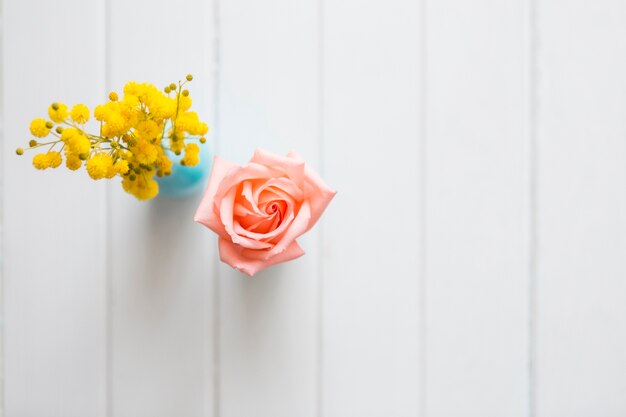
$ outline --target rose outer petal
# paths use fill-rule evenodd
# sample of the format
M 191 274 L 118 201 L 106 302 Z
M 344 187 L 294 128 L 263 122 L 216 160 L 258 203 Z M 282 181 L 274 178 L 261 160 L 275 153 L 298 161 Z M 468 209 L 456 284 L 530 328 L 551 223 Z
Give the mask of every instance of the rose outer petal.
M 226 238 L 228 235 L 215 209 L 215 201 L 216 193 L 223 179 L 235 170 L 240 166 L 216 156 L 213 161 L 213 166 L 209 181 L 202 199 L 194 215 L 194 221 L 204 225 L 219 235 Z
M 305 162 L 301 159 L 299 160 L 285 156 L 276 155 L 262 149 L 257 148 L 250 162 L 253 162 L 272 167 L 273 168 L 283 170 L 291 180 L 295 182 L 298 187 L 302 189 L 304 184 L 305 174 Z
M 219 254 L 222 261 L 248 275 L 252 276 L 258 272 L 270 266 L 295 259 L 303 255 L 304 252 L 295 240 L 282 252 L 268 259 L 256 259 L 260 251 L 255 251 L 247 249 L 233 243 L 226 239 L 219 238 Z
M 306 231 L 310 230 L 317 222 L 337 192 L 328 186 L 316 172 L 306 164 L 305 167 L 305 196 L 304 198 L 310 202 L 311 217 Z M 302 157 L 294 151 L 290 151 L 287 156 L 299 161 L 303 161 Z

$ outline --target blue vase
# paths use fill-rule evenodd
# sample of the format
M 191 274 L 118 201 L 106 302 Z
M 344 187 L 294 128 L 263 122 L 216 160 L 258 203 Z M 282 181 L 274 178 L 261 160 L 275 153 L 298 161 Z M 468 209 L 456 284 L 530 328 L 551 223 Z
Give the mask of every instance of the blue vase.
M 165 151 L 173 163 L 171 176 L 156 177 L 159 187 L 159 196 L 170 197 L 182 197 L 201 192 L 203 190 L 211 168 L 211 153 L 208 148 L 208 144 L 200 144 L 199 163 L 192 167 L 184 166 L 180 164 L 183 154 L 177 156 L 172 151 Z

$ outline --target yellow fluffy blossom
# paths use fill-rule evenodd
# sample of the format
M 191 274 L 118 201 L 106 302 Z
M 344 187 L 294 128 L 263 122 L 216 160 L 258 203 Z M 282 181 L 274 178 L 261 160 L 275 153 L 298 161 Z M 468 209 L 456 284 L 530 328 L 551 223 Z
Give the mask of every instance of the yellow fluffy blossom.
M 123 90 L 125 95 L 132 95 L 137 97 L 140 93 L 140 84 L 137 83 L 133 81 L 128 81 L 125 85 Z
M 84 135 L 84 133 L 74 128 L 67 128 L 62 131 L 61 135 L 61 139 L 66 145 L 68 150 L 73 153 L 77 155 L 85 154 L 89 152 L 91 148 L 91 143 L 89 139 Z
M 183 150 L 185 145 L 184 140 L 184 133 L 181 131 L 175 131 L 177 132 L 172 132 L 171 131 L 169 140 L 170 150 L 178 154 Z
M 149 97 L 148 105 L 151 113 L 153 114 L 155 119 L 160 120 L 173 117 L 175 115 L 177 106 L 176 100 L 165 96 L 158 90 Z
M 171 175 L 173 163 L 165 154 L 161 148 L 156 162 L 157 168 L 157 176 L 167 176 Z
M 91 146 L 91 142 L 89 140 L 84 134 L 80 134 L 75 137 L 70 141 L 68 145 L 73 152 L 79 155 L 85 154 L 89 152 Z
M 159 134 L 160 134 L 162 129 L 157 125 L 157 123 L 152 120 L 147 120 L 137 123 L 136 131 L 139 137 L 147 141 L 150 141 L 154 139 L 158 139 Z
M 159 187 L 157 182 L 151 177 L 140 175 L 131 180 L 131 176 L 125 177 L 122 182 L 122 185 L 125 191 L 133 195 L 140 200 L 145 200 L 153 198 L 158 194 Z
M 33 166 L 37 169 L 43 170 L 49 167 L 49 162 L 45 154 L 38 154 L 33 157 Z
M 65 128 L 61 133 L 61 137 L 62 141 L 66 143 L 72 138 L 80 134 L 79 130 L 75 128 Z
M 34 156 L 33 160 L 33 164 L 37 169 L 56 168 L 61 164 L 62 160 L 61 154 L 59 152 L 51 151 L 44 154 L 38 154 Z
M 89 175 L 92 179 L 97 180 L 104 178 L 108 176 L 113 167 L 113 161 L 111 156 L 107 154 L 103 153 L 98 153 L 90 158 L 87 162 L 86 167 Z
M 99 121 L 104 121 L 107 116 L 110 112 L 110 109 L 105 106 L 107 105 L 99 105 L 95 107 L 94 112 L 94 118 Z
M 179 130 L 185 131 L 192 135 L 205 135 L 208 131 L 208 126 L 204 123 L 199 120 L 197 113 L 193 112 L 182 112 L 176 120 L 176 128 Z
M 78 169 L 82 166 L 82 162 L 80 158 L 76 155 L 71 153 L 67 154 L 66 155 L 66 167 L 69 169 L 74 171 Z
M 130 148 L 135 160 L 140 164 L 149 165 L 153 164 L 156 160 L 158 156 L 158 152 L 157 145 L 154 145 L 143 139 L 138 139 L 135 146 Z
M 30 131 L 33 136 L 40 138 L 46 137 L 50 132 L 50 127 L 48 123 L 45 119 L 41 118 L 37 118 L 32 121 L 30 125 Z
M 52 104 L 48 109 L 48 115 L 54 122 L 59 123 L 64 122 L 68 115 L 68 109 L 66 105 L 62 103 L 57 103 Z
M 77 104 L 71 109 L 70 116 L 73 121 L 79 124 L 84 124 L 89 120 L 90 114 L 89 108 L 83 104 Z
M 134 108 L 135 107 L 140 105 L 141 103 L 138 97 L 132 94 L 125 94 L 122 99 L 122 101 L 124 104 Z
M 60 153 L 59 152 L 51 151 L 52 152 L 48 152 L 45 156 L 48 162 L 49 167 L 54 168 L 56 168 L 61 165 L 62 161 L 62 158 Z
M 185 152 L 184 156 L 182 160 L 182 164 L 186 166 L 194 166 L 198 164 L 199 160 L 199 153 L 200 149 L 198 145 L 194 143 L 190 143 L 185 146 Z
M 129 166 L 128 161 L 124 160 L 118 160 L 118 161 L 114 163 L 114 169 L 116 173 L 122 175 L 126 174 L 129 170 Z
M 109 138 L 123 135 L 132 127 L 132 122 L 133 122 L 124 108 L 122 108 L 118 102 L 109 102 L 105 107 L 106 109 L 104 119 L 105 122 L 102 128 L 102 133 L 104 136 Z
M 107 101 L 93 108 L 93 117 L 99 122 L 95 132 L 87 131 L 84 127 L 92 114 L 85 104 L 76 104 L 69 110 L 65 103 L 55 102 L 48 109 L 48 115 L 52 122 L 42 118 L 32 120 L 29 131 L 35 138 L 52 137 L 42 142 L 31 138 L 27 150 L 45 147 L 46 151 L 34 156 L 33 165 L 38 169 L 56 168 L 64 162 L 69 170 L 78 170 L 84 165 L 89 176 L 95 180 L 117 177 L 121 179 L 123 189 L 142 201 L 157 196 L 159 188 L 154 176 L 171 176 L 173 163 L 170 157 L 172 152 L 178 155 L 184 153 L 181 164 L 194 167 L 199 161 L 200 145 L 206 142 L 204 136 L 208 131 L 208 127 L 191 108 L 192 100 L 186 85 L 194 78 L 189 74 L 183 81 L 170 83 L 162 90 L 150 83 L 127 82 L 123 89 L 123 95 L 111 91 Z M 23 147 L 17 147 L 16 154 L 21 155 L 26 151 Z
M 184 96 L 182 95 L 181 94 L 179 102 L 180 100 L 179 108 L 181 111 L 185 111 L 189 109 L 191 107 L 192 103 L 191 97 L 189 96 Z

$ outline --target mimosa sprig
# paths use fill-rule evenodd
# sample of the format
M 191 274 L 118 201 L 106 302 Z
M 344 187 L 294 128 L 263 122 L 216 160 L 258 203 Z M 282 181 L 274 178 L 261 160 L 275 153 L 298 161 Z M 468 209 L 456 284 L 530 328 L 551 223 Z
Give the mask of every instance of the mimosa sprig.
M 38 169 L 58 168 L 62 163 L 64 154 L 66 168 L 76 171 L 84 165 L 90 177 L 95 180 L 122 177 L 122 189 L 141 200 L 154 198 L 158 193 L 158 184 L 153 177 L 171 175 L 173 164 L 166 151 L 183 156 L 180 163 L 187 166 L 195 166 L 199 161 L 199 144 L 204 144 L 208 126 L 190 109 L 192 102 L 186 84 L 194 78 L 188 74 L 185 80 L 170 84 L 162 90 L 149 83 L 128 82 L 124 87 L 121 101 L 116 91 L 109 94 L 109 101 L 94 108 L 93 116 L 99 123 L 99 132 L 95 134 L 87 131 L 85 125 L 90 117 L 90 110 L 85 104 L 76 104 L 70 110 L 66 104 L 58 102 L 52 103 L 48 109 L 49 120 L 38 118 L 31 121 L 30 132 L 36 138 L 30 139 L 27 149 L 17 148 L 16 153 L 21 156 L 25 150 L 41 149 L 45 152 L 34 155 L 32 164 Z

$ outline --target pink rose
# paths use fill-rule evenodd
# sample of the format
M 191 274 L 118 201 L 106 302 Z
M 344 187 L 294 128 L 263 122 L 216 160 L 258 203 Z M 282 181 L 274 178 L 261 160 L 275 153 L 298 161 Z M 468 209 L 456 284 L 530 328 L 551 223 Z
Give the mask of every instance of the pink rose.
M 286 157 L 277 155 L 258 149 L 248 164 L 240 166 L 215 156 L 210 180 L 200 204 L 195 214 L 194 220 L 206 226 L 219 235 L 219 253 L 222 261 L 251 276 L 264 268 L 300 257 L 305 253 L 295 240 L 314 226 L 336 193 L 294 152 L 290 152 Z

